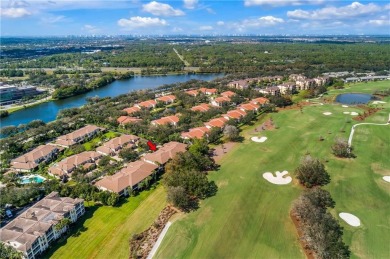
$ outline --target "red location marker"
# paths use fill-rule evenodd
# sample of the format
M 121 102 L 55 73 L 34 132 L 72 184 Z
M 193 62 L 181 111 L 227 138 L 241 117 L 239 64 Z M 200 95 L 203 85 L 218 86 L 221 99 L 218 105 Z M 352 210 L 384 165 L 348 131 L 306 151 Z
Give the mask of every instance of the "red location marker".
M 155 151 L 157 150 L 157 148 L 155 144 L 149 140 L 148 139 L 147 145 L 148 145 L 150 150 Z

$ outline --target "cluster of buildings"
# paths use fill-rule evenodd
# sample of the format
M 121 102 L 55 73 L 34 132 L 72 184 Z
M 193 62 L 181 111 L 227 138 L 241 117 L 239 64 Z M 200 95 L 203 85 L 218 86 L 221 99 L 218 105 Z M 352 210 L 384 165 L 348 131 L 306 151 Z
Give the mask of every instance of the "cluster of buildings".
M 7 105 L 19 102 L 22 98 L 27 97 L 35 96 L 44 93 L 44 91 L 39 90 L 38 91 L 36 87 L 32 86 L 25 86 L 5 85 L 0 85 L 0 105 Z
M 81 168 L 86 171 L 90 171 L 90 170 L 95 168 L 99 161 L 103 156 L 114 156 L 118 155 L 121 150 L 125 148 L 135 148 L 138 144 L 140 138 L 134 135 L 127 135 L 125 134 L 118 137 L 116 137 L 104 143 L 100 146 L 96 148 L 96 151 L 85 151 L 78 154 L 73 155 L 66 158 L 57 163 L 55 163 L 49 167 L 48 173 L 53 176 L 60 178 L 64 176 L 70 176 L 76 168 Z M 94 125 L 89 125 L 85 127 L 93 126 Z
M 284 80 L 282 76 L 266 77 L 252 78 L 241 80 L 239 80 L 228 83 L 228 87 L 239 89 L 244 89 L 248 88 L 251 83 L 273 83 L 274 85 L 263 89 L 259 89 L 259 92 L 268 95 L 278 96 L 295 92 L 297 90 L 308 90 L 325 85 L 329 82 L 330 78 L 326 76 L 310 79 L 300 74 L 293 74 L 288 77 L 289 81 L 284 83 L 280 83 Z
M 282 76 L 266 76 L 264 77 L 250 78 L 239 80 L 233 81 L 229 83 L 228 82 L 228 87 L 242 90 L 248 88 L 250 84 L 256 83 L 254 84 L 265 83 L 272 83 L 284 81 Z
M 141 158 L 140 160 L 130 163 L 125 167 L 118 172 L 113 175 L 104 177 L 100 180 L 94 184 L 101 190 L 113 192 L 117 193 L 120 195 L 128 195 L 130 191 L 138 188 L 140 183 L 148 177 L 154 174 L 166 163 L 171 159 L 174 158 L 177 153 L 181 152 L 185 152 L 187 145 L 182 143 L 172 141 L 163 145 L 163 146 L 156 151 L 152 153 L 148 153 Z
M 56 227 L 61 221 L 63 219 L 67 218 L 72 223 L 76 222 L 85 212 L 84 203 L 84 199 L 74 199 L 67 197 L 60 197 L 57 192 L 52 192 L 29 208 L 2 228 L 0 230 L 0 241 L 7 245 L 12 247 L 23 254 L 24 258 L 31 259 L 35 259 L 48 248 L 50 244 L 60 237 L 68 228 L 68 226 Z
M 376 76 L 372 75 L 372 76 L 353 77 L 348 77 L 344 79 L 344 81 L 345 83 L 360 82 L 379 81 L 386 80 L 390 80 L 390 75 L 384 76 Z
M 11 161 L 11 169 L 17 172 L 30 172 L 36 170 L 41 163 L 48 163 L 56 159 L 59 153 L 66 148 L 85 141 L 91 138 L 100 132 L 104 131 L 106 129 L 92 125 L 88 125 L 63 136 L 58 137 L 55 142 L 40 146 L 23 155 L 16 158 Z M 79 165 L 79 161 L 88 161 L 97 159 L 99 155 L 90 153 L 84 154 L 82 153 L 68 158 L 60 162 L 60 166 L 54 170 L 51 166 L 52 172 L 59 170 L 70 171 L 74 170 L 72 168 Z
M 217 128 L 222 130 L 225 126 L 229 120 L 233 119 L 239 121 L 250 111 L 257 112 L 260 108 L 269 103 L 268 99 L 263 97 L 259 97 L 251 100 L 250 102 L 241 104 L 233 110 L 231 110 L 217 118 L 212 119 L 204 124 L 204 126 L 193 128 L 187 132 L 183 132 L 181 135 L 182 138 L 187 140 L 190 139 L 200 139 L 204 137 L 207 137 L 212 128 Z M 208 111 L 196 107 L 196 110 L 200 112 Z M 204 103 L 198 106 L 204 106 Z
M 249 111 L 257 112 L 259 108 L 269 103 L 268 98 L 260 97 L 240 105 L 233 110 L 231 110 L 217 118 L 212 119 L 204 124 L 204 126 L 193 128 L 187 132 L 183 132 L 180 136 L 184 139 L 202 138 L 208 134 L 213 127 L 223 129 L 229 119 L 241 120 Z M 192 97 L 196 97 L 200 94 L 204 94 L 210 96 L 210 103 L 202 103 L 192 107 L 191 110 L 195 112 L 206 112 L 213 107 L 224 107 L 234 105 L 236 104 L 232 102 L 232 97 L 236 95 L 236 93 L 232 91 L 226 91 L 219 94 L 217 89 L 213 88 L 198 88 L 200 89 L 188 90 L 184 92 Z M 130 115 L 142 109 L 150 109 L 156 107 L 151 104 L 157 104 L 158 101 L 163 101 L 167 104 L 173 103 L 176 98 L 172 95 L 166 95 L 155 99 L 146 101 L 136 104 L 132 107 L 123 109 Z M 153 121 L 150 123 L 155 126 L 160 125 L 168 125 L 176 126 L 180 119 L 176 114 L 171 116 L 167 116 Z M 117 121 L 121 124 L 132 123 L 136 123 L 141 119 L 139 118 L 127 116 L 120 116 Z M 284 79 L 281 77 L 266 77 L 262 78 L 250 79 L 253 80 L 263 81 L 267 80 L 271 82 Z M 235 81 L 234 84 L 239 84 L 242 80 L 238 81 Z

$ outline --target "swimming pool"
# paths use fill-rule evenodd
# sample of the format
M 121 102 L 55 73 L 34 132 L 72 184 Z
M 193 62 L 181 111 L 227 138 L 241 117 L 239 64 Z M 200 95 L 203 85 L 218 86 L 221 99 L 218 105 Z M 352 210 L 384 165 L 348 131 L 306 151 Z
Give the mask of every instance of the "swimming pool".
M 37 183 L 41 183 L 45 181 L 47 179 L 39 175 L 26 175 L 28 176 L 24 176 L 20 178 L 20 183 L 22 184 Z

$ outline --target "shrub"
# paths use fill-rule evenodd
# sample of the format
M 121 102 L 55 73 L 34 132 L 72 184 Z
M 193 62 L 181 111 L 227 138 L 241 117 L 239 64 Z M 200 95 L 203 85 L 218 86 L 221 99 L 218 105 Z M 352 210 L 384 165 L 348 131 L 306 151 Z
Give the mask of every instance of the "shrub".
M 301 164 L 296 168 L 295 173 L 296 177 L 300 182 L 300 183 L 304 185 L 308 188 L 310 188 L 314 186 L 322 186 L 328 184 L 330 181 L 330 177 L 326 170 L 325 169 L 324 165 L 317 159 L 313 158 L 309 155 L 307 155 L 301 160 Z
M 350 147 L 346 139 L 338 138 L 337 138 L 332 146 L 332 153 L 336 156 L 342 158 L 348 158 L 355 157 L 352 152 L 352 147 Z

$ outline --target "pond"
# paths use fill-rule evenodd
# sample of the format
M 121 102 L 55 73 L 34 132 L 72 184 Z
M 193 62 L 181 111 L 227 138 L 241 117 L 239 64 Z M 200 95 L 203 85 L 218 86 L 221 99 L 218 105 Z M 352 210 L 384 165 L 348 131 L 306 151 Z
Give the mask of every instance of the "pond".
M 341 94 L 336 97 L 336 102 L 338 102 L 344 104 L 351 104 L 349 105 L 358 104 L 365 104 L 372 100 L 373 98 L 373 96 L 369 94 L 355 93 L 347 93 L 345 94 Z

